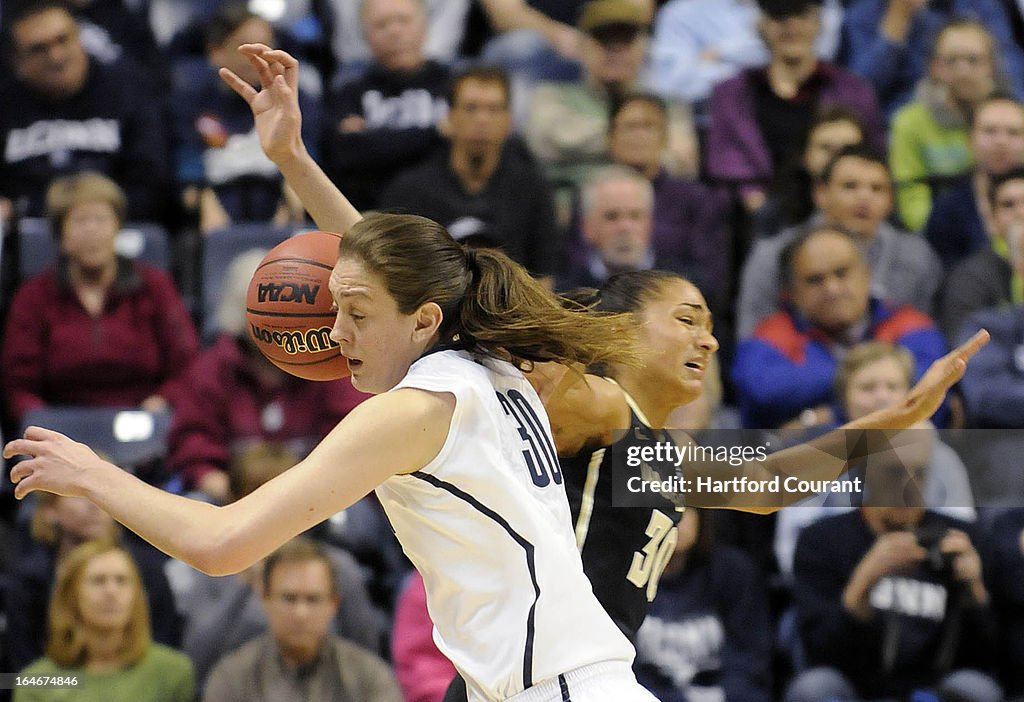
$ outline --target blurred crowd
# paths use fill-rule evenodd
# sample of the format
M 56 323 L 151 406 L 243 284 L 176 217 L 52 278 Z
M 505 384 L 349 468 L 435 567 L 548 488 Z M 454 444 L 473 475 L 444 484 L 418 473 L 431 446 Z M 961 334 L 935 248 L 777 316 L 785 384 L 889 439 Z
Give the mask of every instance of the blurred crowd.
M 217 75 L 222 66 L 256 86 L 259 75 L 237 48 L 243 42 L 281 46 L 299 59 L 303 139 L 317 161 L 357 208 L 430 216 L 468 245 L 499 247 L 557 293 L 602 285 L 618 272 L 672 270 L 698 285 L 713 311 L 720 349 L 703 408 L 672 415 L 681 429 L 737 430 L 747 440 L 782 447 L 897 401 L 934 360 L 984 326 L 992 335 L 954 392 L 894 469 L 901 499 L 863 504 L 826 494 L 768 516 L 688 510 L 638 642 L 637 677 L 663 701 L 1024 700 L 1024 391 L 1024 1 L 996 0 L 4 0 L 0 11 L 0 285 L 2 428 L 8 438 L 30 423 L 45 423 L 88 440 L 149 483 L 220 505 L 240 498 L 294 464 L 364 397 L 346 380 L 313 383 L 288 375 L 264 359 L 248 339 L 243 306 L 247 283 L 268 247 L 314 224 L 259 145 L 249 108 Z M 211 578 L 164 556 L 80 498 L 37 496 L 17 504 L 10 484 L 0 489 L 0 671 L 79 676 L 82 691 L 18 687 L 13 700 L 324 700 L 440 702 L 455 671 L 434 647 L 423 591 L 372 494 L 236 577 Z M 133 442 L 151 450 L 120 453 Z

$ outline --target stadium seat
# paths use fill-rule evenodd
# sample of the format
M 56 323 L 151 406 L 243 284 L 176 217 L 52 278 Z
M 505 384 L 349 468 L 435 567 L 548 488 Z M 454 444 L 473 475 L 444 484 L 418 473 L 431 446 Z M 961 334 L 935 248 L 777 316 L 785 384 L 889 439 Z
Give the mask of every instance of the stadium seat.
M 276 228 L 269 224 L 251 223 L 240 223 L 216 230 L 205 236 L 202 245 L 202 258 L 200 284 L 201 314 L 200 335 L 203 343 L 211 343 L 217 334 L 216 321 L 216 312 L 219 301 L 220 288 L 224 275 L 233 259 L 238 255 L 253 248 L 270 249 L 302 229 L 284 228 Z
M 105 455 L 112 462 L 130 471 L 151 468 L 154 464 L 162 463 L 167 451 L 167 439 L 173 415 L 170 410 L 154 412 L 133 408 L 62 406 L 47 406 L 28 411 L 23 418 L 21 431 L 31 425 L 57 430 Z

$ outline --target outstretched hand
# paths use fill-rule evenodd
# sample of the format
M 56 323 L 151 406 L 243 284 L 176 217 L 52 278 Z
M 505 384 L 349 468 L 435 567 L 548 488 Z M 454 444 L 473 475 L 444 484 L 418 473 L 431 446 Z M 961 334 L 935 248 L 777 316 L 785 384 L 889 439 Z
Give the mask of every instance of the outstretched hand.
M 282 160 L 301 152 L 303 148 L 301 137 L 301 114 L 298 101 L 299 62 L 287 52 L 260 44 L 243 44 L 238 48 L 239 52 L 247 56 L 259 76 L 261 86 L 259 92 L 227 67 L 219 70 L 220 78 L 246 101 L 252 110 L 261 147 L 270 159 L 280 166 Z
M 911 424 L 927 419 L 938 409 L 950 388 L 961 379 L 966 369 L 968 361 L 990 340 L 990 334 L 982 328 L 967 341 L 949 353 L 933 362 L 926 372 L 908 393 L 901 404 L 901 408 L 909 414 Z
M 11 481 L 16 484 L 15 497 L 20 500 L 33 491 L 40 490 L 67 496 L 85 495 L 87 480 L 91 478 L 90 471 L 95 470 L 98 464 L 109 465 L 93 452 L 88 446 L 74 441 L 59 432 L 33 426 L 26 429 L 23 438 L 12 440 L 4 447 L 3 456 L 6 460 L 18 455 L 30 457 L 18 463 L 11 471 Z

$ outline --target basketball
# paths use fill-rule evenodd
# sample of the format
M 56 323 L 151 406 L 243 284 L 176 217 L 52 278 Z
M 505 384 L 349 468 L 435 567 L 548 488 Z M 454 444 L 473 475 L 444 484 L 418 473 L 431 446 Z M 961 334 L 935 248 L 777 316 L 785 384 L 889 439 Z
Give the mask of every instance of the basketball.
M 320 231 L 312 231 L 295 235 L 270 250 L 261 262 L 250 281 L 247 293 L 246 310 L 249 334 L 256 346 L 268 360 L 281 369 L 298 377 L 311 380 L 333 380 L 350 375 L 347 362 L 329 336 L 335 319 L 327 283 L 337 258 L 340 234 Z

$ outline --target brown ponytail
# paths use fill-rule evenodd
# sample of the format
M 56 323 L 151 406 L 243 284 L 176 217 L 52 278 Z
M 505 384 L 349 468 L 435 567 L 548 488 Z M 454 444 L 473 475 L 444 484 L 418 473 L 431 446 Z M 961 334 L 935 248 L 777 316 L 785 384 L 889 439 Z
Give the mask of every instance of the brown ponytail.
M 442 226 L 431 220 L 413 215 L 373 214 L 360 221 L 345 234 L 339 249 L 339 257 L 359 259 L 371 272 L 380 276 L 403 314 L 410 314 L 429 301 L 440 306 L 444 319 L 440 331 L 440 343 L 511 362 L 521 368 L 528 368 L 534 362 L 559 361 L 589 365 L 598 361 L 640 365 L 634 349 L 634 319 L 629 315 L 566 310 L 556 296 L 531 277 L 524 268 L 493 248 L 468 250 L 455 241 Z

